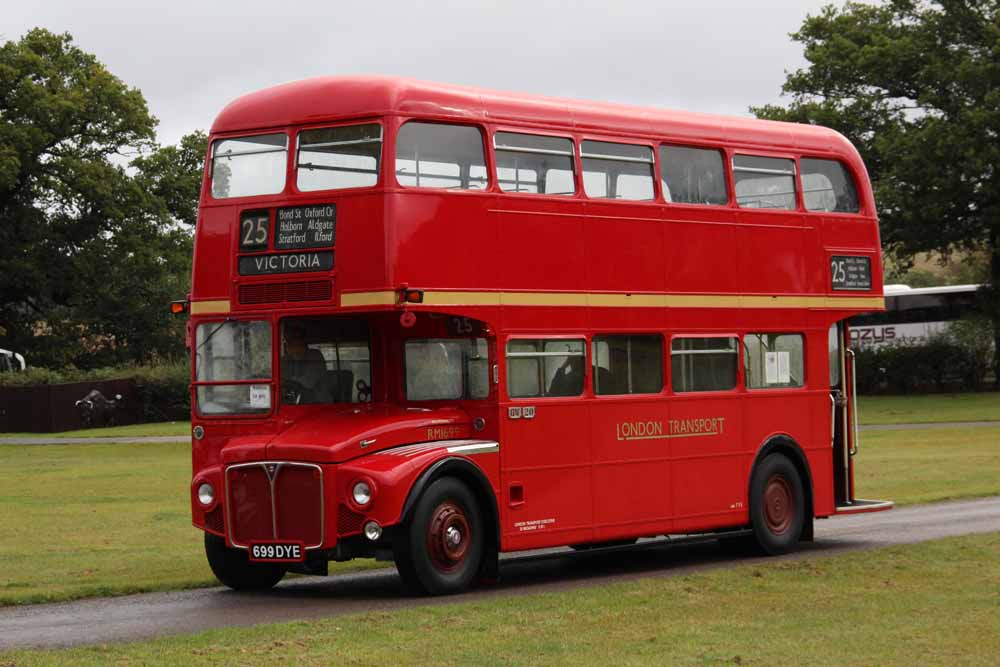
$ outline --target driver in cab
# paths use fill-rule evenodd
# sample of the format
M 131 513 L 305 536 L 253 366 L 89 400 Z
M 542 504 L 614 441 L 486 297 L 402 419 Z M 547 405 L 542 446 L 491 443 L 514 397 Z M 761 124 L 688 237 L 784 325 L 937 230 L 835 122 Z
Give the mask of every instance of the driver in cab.
M 281 365 L 281 388 L 284 401 L 294 403 L 308 403 L 327 402 L 332 399 L 328 382 L 326 361 L 322 353 L 318 350 L 308 347 L 305 328 L 301 324 L 291 323 L 283 327 L 283 343 Z

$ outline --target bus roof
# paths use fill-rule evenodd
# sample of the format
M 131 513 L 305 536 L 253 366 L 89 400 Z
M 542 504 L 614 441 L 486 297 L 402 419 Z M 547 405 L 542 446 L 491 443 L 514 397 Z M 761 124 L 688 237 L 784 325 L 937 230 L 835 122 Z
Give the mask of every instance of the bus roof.
M 681 141 L 696 141 L 743 146 L 780 147 L 855 156 L 857 152 L 848 140 L 833 130 L 819 126 L 641 107 L 507 92 L 393 77 L 365 76 L 312 78 L 283 84 L 245 95 L 228 104 L 215 119 L 212 133 L 249 131 L 308 123 L 326 122 L 344 118 L 398 114 L 480 122 L 509 123 L 653 137 Z

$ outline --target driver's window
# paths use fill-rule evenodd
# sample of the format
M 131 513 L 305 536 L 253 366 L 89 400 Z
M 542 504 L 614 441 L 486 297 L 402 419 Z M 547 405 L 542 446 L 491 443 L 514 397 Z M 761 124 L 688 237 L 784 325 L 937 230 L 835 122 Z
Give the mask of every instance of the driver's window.
M 281 392 L 283 402 L 295 404 L 340 403 L 367 402 L 371 397 L 371 361 L 369 337 L 366 323 L 358 320 L 331 318 L 297 318 L 283 320 L 281 340 Z

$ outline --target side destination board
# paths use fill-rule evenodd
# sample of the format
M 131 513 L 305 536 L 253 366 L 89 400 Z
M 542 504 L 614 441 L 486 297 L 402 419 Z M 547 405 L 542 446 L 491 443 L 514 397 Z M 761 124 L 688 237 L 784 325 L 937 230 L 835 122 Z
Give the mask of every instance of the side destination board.
M 278 208 L 276 212 L 274 248 L 278 250 L 291 250 L 332 247 L 335 242 L 336 208 L 334 204 Z
M 239 258 L 239 275 L 255 275 L 289 273 L 328 271 L 334 267 L 334 252 L 330 251 L 250 255 Z
M 871 259 L 863 256 L 831 256 L 831 281 L 833 290 L 870 290 L 872 281 L 871 274 Z

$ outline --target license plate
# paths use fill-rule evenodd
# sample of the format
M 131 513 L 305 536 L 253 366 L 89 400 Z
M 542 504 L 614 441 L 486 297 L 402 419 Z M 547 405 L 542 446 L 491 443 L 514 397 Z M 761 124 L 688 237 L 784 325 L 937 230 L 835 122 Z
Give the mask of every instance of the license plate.
M 303 562 L 305 558 L 304 544 L 300 542 L 268 542 L 266 543 L 254 543 L 249 546 L 248 552 L 250 561 L 259 562 Z

